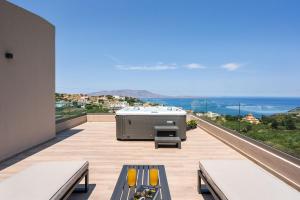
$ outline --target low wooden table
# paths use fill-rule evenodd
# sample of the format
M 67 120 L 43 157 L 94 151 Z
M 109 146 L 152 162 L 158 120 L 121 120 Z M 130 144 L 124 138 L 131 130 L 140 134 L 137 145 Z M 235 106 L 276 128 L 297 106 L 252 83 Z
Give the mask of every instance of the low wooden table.
M 154 168 L 158 168 L 159 172 L 159 187 L 160 187 L 158 196 L 157 200 L 171 200 L 171 197 L 168 185 L 165 169 L 163 165 L 124 165 L 122 169 L 115 187 L 113 193 L 111 197 L 111 200 L 131 200 L 133 197 L 136 190 L 138 186 L 142 185 L 149 185 L 149 169 Z M 137 169 L 137 186 L 129 188 L 127 182 L 127 172 L 128 168 L 132 168 L 132 167 Z

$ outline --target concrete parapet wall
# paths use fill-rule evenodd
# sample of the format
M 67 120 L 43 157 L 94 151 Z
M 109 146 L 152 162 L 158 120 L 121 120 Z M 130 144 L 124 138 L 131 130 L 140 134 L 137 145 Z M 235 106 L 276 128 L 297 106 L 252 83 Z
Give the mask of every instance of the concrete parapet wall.
M 87 122 L 87 117 L 88 116 L 84 115 L 82 116 L 81 116 L 74 118 L 64 121 L 60 122 L 56 124 L 56 133 L 59 133 L 60 132 L 74 127 Z
M 115 122 L 115 115 L 113 114 L 87 114 L 87 121 L 90 122 Z

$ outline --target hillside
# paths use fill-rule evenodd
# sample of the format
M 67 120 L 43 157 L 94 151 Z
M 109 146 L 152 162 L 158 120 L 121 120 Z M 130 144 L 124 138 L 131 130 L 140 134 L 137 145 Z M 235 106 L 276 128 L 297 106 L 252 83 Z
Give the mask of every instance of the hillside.
M 94 96 L 109 95 L 126 96 L 128 96 L 138 98 L 163 98 L 168 97 L 163 95 L 162 95 L 150 92 L 151 91 L 143 90 L 135 90 L 126 89 L 122 90 L 118 90 L 102 91 L 101 91 L 88 94 L 90 96 Z

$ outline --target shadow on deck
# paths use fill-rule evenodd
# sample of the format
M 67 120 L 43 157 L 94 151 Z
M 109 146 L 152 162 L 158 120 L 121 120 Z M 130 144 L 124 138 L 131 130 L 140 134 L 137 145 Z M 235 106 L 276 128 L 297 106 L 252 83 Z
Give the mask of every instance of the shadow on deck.
M 1 162 L 0 163 L 0 171 L 21 161 L 27 158 L 28 157 L 33 155 L 45 149 L 70 137 L 84 130 L 82 129 L 72 129 L 62 132 L 58 133 L 55 138 L 33 147 L 20 153 L 13 156 Z

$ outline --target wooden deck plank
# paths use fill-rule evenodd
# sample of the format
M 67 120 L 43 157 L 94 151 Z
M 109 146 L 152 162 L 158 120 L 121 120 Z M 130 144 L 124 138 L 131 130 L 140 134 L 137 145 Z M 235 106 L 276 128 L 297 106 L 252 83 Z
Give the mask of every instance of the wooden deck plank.
M 187 132 L 187 140 L 182 143 L 182 149 L 172 148 L 164 148 L 154 149 L 154 141 L 117 141 L 115 135 L 115 122 L 88 122 L 58 135 L 56 139 L 50 142 L 14 157 L 7 161 L 0 164 L 0 180 L 8 177 L 18 172 L 35 163 L 44 161 L 75 160 L 88 160 L 90 163 L 90 180 L 91 188 L 88 194 L 73 194 L 69 199 L 110 199 L 122 167 L 125 164 L 165 165 L 170 192 L 173 200 L 190 199 L 205 199 L 197 193 L 197 172 L 200 159 L 245 159 L 242 155 L 199 128 Z M 210 198 L 206 195 L 205 200 Z

